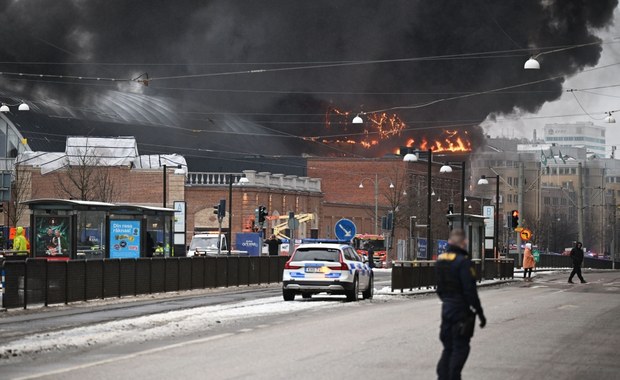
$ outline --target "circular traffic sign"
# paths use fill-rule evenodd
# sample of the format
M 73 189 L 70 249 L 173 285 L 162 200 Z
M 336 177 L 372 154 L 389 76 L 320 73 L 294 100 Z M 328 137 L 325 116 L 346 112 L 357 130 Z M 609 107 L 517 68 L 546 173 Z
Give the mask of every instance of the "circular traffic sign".
M 529 241 L 531 239 L 532 233 L 529 229 L 525 228 L 520 232 L 520 235 L 521 239 L 525 241 Z
M 334 226 L 335 234 L 338 239 L 341 240 L 351 241 L 355 236 L 356 232 L 356 228 L 355 224 L 351 220 L 343 218 L 338 221 Z

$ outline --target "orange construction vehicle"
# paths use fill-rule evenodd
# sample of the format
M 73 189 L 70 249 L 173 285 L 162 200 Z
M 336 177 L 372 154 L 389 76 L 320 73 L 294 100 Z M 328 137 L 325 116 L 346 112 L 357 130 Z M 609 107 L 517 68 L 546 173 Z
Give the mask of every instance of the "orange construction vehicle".
M 368 234 L 356 234 L 353 240 L 353 245 L 357 252 L 361 255 L 367 257 L 367 249 L 368 245 L 372 245 L 374 249 L 374 260 L 375 267 L 380 268 L 385 268 L 386 266 L 387 248 L 386 250 L 385 240 L 384 236 L 380 235 Z

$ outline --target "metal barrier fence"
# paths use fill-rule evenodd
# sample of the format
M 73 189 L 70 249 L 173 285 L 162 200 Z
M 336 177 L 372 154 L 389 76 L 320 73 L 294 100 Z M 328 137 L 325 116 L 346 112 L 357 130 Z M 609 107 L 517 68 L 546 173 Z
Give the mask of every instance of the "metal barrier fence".
M 30 305 L 47 305 L 145 294 L 197 289 L 274 283 L 281 282 L 283 269 L 288 257 L 282 256 L 266 257 L 194 257 L 82 260 L 67 261 L 61 262 L 42 259 L 29 259 L 22 261 L 5 261 L 2 267 L 4 282 L 2 302 L 4 308 L 26 308 Z
M 537 268 L 572 268 L 572 259 L 570 256 L 541 254 L 539 257 L 539 261 L 536 265 Z M 612 264 L 611 260 L 597 259 L 586 257 L 582 266 L 583 268 L 600 269 L 612 269 Z M 518 261 L 518 254 L 510 254 L 507 256 L 515 260 L 515 267 L 521 268 L 522 263 Z M 620 268 L 620 262 L 616 261 L 615 268 Z
M 436 286 L 435 261 L 396 261 L 392 268 L 392 279 L 391 284 L 392 292 L 399 290 L 402 292 L 406 289 L 434 288 Z M 475 267 L 478 281 L 485 279 L 506 279 L 514 277 L 514 264 L 512 259 L 486 259 L 483 270 L 480 260 L 473 260 Z

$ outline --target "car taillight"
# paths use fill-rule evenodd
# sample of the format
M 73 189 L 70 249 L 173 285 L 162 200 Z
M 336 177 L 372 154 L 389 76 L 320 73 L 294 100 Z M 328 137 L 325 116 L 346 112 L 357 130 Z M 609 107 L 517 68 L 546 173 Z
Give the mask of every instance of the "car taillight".
M 301 267 L 302 266 L 295 265 L 291 265 L 289 260 L 285 264 L 284 269 L 300 269 Z
M 347 264 L 343 262 L 340 262 L 340 267 L 333 267 L 329 269 L 336 270 L 348 270 L 349 268 Z

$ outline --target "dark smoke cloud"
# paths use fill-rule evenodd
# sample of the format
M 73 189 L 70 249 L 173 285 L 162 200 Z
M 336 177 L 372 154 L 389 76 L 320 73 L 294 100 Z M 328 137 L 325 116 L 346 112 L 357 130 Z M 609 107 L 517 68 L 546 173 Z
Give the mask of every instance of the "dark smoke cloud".
M 579 44 L 597 41 L 594 30 L 610 25 L 617 0 L 580 0 L 362 1 L 358 0 L 268 1 L 91 1 L 4 1 L 0 6 L 0 61 L 88 62 L 141 63 L 145 65 L 26 65 L 0 64 L 0 70 L 75 75 L 134 77 L 146 71 L 152 77 L 287 66 L 253 64 L 170 66 L 147 65 L 159 63 L 215 63 L 306 62 L 402 58 L 528 48 L 535 54 L 539 47 Z M 433 92 L 476 91 L 512 85 L 556 75 L 571 75 L 598 62 L 602 48 L 596 45 L 543 56 L 543 70 L 535 72 L 522 70 L 527 51 L 501 58 L 399 63 L 304 71 L 270 73 L 154 82 L 147 88 L 121 87 L 121 91 L 141 91 L 148 95 L 170 99 L 180 111 L 212 110 L 220 112 L 322 114 L 331 106 L 356 111 L 378 109 L 388 106 L 421 103 L 448 95 L 374 95 L 237 93 L 169 90 L 162 87 L 349 92 Z M 559 79 L 520 89 L 532 92 L 486 95 L 399 113 L 412 127 L 427 127 L 443 120 L 468 120 L 467 129 L 477 145 L 482 144 L 482 132 L 477 126 L 490 113 L 508 113 L 516 109 L 532 112 L 561 95 L 563 79 Z M 105 87 L 60 85 L 2 80 L 0 87 L 28 96 L 51 98 L 62 103 L 97 107 L 98 94 L 109 90 Z M 286 133 L 310 136 L 338 133 L 343 126 L 323 127 L 324 116 L 297 116 L 255 115 L 247 117 L 269 128 Z M 280 143 L 275 138 L 272 145 L 254 148 L 263 153 L 335 152 L 313 143 Z M 399 145 L 409 136 L 419 138 L 422 132 L 414 131 L 385 143 L 385 151 Z M 223 116 L 211 116 L 210 123 L 221 123 Z M 189 125 L 203 122 L 184 120 Z M 346 131 L 359 131 L 348 125 Z

